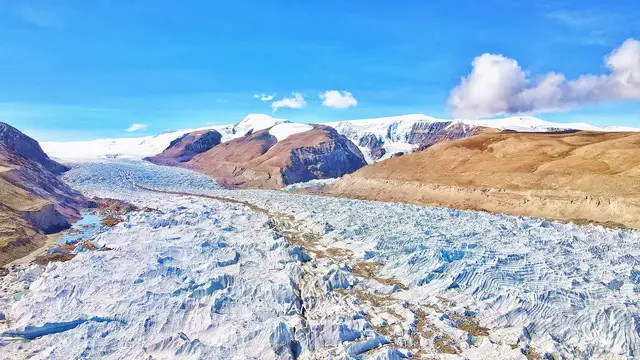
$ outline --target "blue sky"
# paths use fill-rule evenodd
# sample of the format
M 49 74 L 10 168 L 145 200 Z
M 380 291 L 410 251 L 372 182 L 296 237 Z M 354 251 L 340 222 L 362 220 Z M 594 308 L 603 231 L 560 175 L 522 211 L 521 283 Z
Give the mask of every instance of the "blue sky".
M 253 94 L 274 94 L 276 101 L 300 92 L 307 105 L 302 108 L 279 108 L 274 116 L 309 122 L 395 115 L 418 112 L 441 117 L 453 117 L 448 101 L 452 90 L 471 72 L 474 58 L 484 53 L 501 54 L 516 61 L 531 78 L 554 71 L 572 80 L 582 75 L 607 73 L 603 58 L 631 37 L 640 40 L 640 7 L 637 0 L 607 2 L 597 1 L 526 1 L 495 0 L 479 1 L 280 1 L 256 2 L 234 1 L 58 1 L 0 0 L 0 117 L 40 140 L 71 140 L 118 136 L 138 136 L 172 129 L 235 122 L 248 113 L 273 113 L 271 104 L 254 98 Z M 581 103 L 560 111 L 532 110 L 533 114 L 551 121 L 586 121 L 596 125 L 640 126 L 640 102 L 636 99 L 617 99 Z M 357 105 L 339 109 L 323 106 L 318 94 L 328 90 L 346 90 L 357 100 Z M 134 122 L 148 127 L 133 133 L 124 132 Z

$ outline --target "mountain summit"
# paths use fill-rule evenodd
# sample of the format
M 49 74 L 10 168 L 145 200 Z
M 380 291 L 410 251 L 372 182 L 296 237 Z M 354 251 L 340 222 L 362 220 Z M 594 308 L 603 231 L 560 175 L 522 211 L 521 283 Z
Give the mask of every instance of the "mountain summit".
M 41 165 L 46 169 L 55 174 L 60 174 L 69 169 L 69 168 L 50 159 L 48 155 L 44 152 L 37 141 L 29 137 L 7 123 L 0 122 L 0 144 L 4 145 L 10 150 L 20 155 Z

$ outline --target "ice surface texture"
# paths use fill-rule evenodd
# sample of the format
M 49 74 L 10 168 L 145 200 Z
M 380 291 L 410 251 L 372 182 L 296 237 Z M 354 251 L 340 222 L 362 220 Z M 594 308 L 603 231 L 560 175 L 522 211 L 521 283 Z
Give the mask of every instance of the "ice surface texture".
M 304 195 L 293 196 L 279 192 L 241 191 L 227 194 L 322 224 L 328 223 L 330 231 L 327 238 L 336 233 L 345 242 L 344 246 L 358 256 L 385 264 L 380 272 L 401 281 L 409 290 L 396 293 L 397 298 L 417 303 L 436 294 L 474 309 L 482 325 L 491 328 L 515 329 L 545 351 L 588 356 L 606 353 L 633 356 L 640 353 L 640 280 L 640 231 L 620 229 L 608 229 L 598 226 L 581 226 L 537 219 L 479 212 Z
M 10 329 L 0 332 L 0 353 L 19 357 L 34 353 L 40 358 L 64 359 L 79 358 L 110 358 L 127 359 L 160 358 L 215 359 L 277 358 L 269 344 L 270 335 L 278 323 L 293 328 L 298 321 L 300 308 L 292 280 L 296 278 L 298 261 L 287 252 L 288 245 L 281 240 L 275 240 L 264 215 L 252 212 L 241 206 L 179 196 L 166 196 L 147 193 L 140 197 L 129 196 L 137 204 L 152 207 L 162 212 L 133 212 L 124 222 L 97 236 L 93 241 L 100 246 L 106 245 L 112 250 L 81 252 L 70 262 L 50 264 L 30 285 L 29 290 L 19 300 L 5 303 Z M 10 340 L 16 337 L 33 340 L 23 344 Z M 99 322 L 103 319 L 115 319 L 119 321 Z
M 40 336 L 22 345 L 0 337 L 0 353 L 37 354 L 39 358 L 99 357 L 116 358 L 301 358 L 366 358 L 399 359 L 409 355 L 432 358 L 522 359 L 528 351 L 574 358 L 633 358 L 640 353 L 639 339 L 640 231 L 568 224 L 488 213 L 293 194 L 279 191 L 225 191 L 206 177 L 183 170 L 136 163 L 107 163 L 76 166 L 65 176 L 69 183 L 90 194 L 123 198 L 162 211 L 130 214 L 126 221 L 97 236 L 96 242 L 114 250 L 103 252 L 82 252 L 71 261 L 50 265 L 42 272 L 24 271 L 31 284 L 21 298 L 0 300 L 0 310 L 10 321 L 10 328 L 0 330 L 18 333 L 57 324 L 94 318 L 119 320 L 108 322 L 84 321 L 73 328 Z M 133 184 L 156 189 L 201 193 L 237 199 L 288 217 L 277 223 L 268 215 L 241 205 L 200 198 L 146 192 Z M 292 227 L 315 236 L 306 240 L 286 235 Z

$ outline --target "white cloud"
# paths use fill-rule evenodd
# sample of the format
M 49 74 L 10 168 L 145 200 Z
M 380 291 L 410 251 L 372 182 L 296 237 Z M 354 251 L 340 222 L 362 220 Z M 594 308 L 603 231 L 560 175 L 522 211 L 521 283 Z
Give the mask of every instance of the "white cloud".
M 274 99 L 274 95 L 271 95 L 263 93 L 261 94 L 254 94 L 253 97 L 254 99 L 258 99 L 264 102 L 270 101 Z
M 127 132 L 134 132 L 144 130 L 148 127 L 146 124 L 134 123 L 128 128 L 124 130 Z
M 451 91 L 449 105 L 454 115 L 466 117 L 484 117 L 505 114 L 539 112 L 565 110 L 586 104 L 617 100 L 640 100 L 640 40 L 628 39 L 618 48 L 605 57 L 605 64 L 610 73 L 598 75 L 582 75 L 576 79 L 567 81 L 564 75 L 557 73 L 547 73 L 531 81 L 516 60 L 499 55 L 486 53 L 475 58 L 472 64 L 472 72 L 466 77 L 462 78 L 460 84 Z
M 271 107 L 274 112 L 281 108 L 304 108 L 307 104 L 302 94 L 294 92 L 292 93 L 293 97 L 286 98 L 276 101 L 272 102 Z
M 323 105 L 329 107 L 333 108 L 342 109 L 350 107 L 355 107 L 358 102 L 349 91 L 328 90 L 318 96 L 323 100 Z

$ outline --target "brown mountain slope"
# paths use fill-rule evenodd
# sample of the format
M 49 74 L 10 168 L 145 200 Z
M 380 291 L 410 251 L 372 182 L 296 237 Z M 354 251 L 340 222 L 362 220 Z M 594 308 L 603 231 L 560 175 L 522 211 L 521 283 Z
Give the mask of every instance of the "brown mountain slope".
M 270 134 L 268 129 L 256 132 L 218 145 L 203 153 L 197 155 L 185 165 L 190 168 L 206 174 L 218 180 L 221 184 L 231 187 L 276 189 L 288 184 L 312 179 L 337 177 L 352 172 L 366 164 L 365 160 L 357 147 L 334 129 L 328 126 L 314 125 L 312 130 L 294 134 L 279 142 Z
M 86 205 L 86 200 L 77 192 L 73 190 L 56 177 L 56 173 L 63 171 L 65 167 L 49 159 L 41 150 L 37 142 L 4 123 L 0 123 L 0 188 L 0 266 L 29 253 L 44 244 L 45 238 L 43 234 L 53 233 L 69 227 L 71 222 L 81 217 L 78 210 Z
M 3 144 L 12 152 L 39 164 L 54 174 L 59 174 L 68 170 L 69 168 L 50 159 L 46 153 L 41 148 L 38 142 L 6 123 L 0 121 L 0 143 Z
M 177 165 L 188 161 L 198 154 L 207 151 L 216 145 L 220 144 L 222 136 L 217 130 L 202 130 L 186 134 L 172 141 L 168 147 L 161 153 L 144 159 L 153 163 L 161 165 Z
M 481 134 L 473 137 L 436 144 L 427 150 L 369 165 L 344 178 L 326 190 L 331 194 L 370 199 L 483 210 L 518 215 L 531 215 L 555 219 L 619 224 L 640 229 L 640 133 L 608 133 L 580 132 L 559 134 L 502 132 Z

